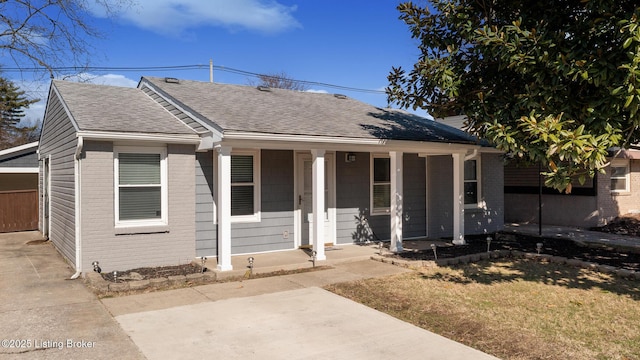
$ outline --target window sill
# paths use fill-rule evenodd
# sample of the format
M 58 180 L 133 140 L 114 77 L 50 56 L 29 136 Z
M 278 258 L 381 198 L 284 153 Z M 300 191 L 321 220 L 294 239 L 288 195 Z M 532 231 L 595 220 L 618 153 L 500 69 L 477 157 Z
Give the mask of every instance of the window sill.
M 617 191 L 613 190 L 609 193 L 613 196 L 631 196 L 632 194 L 630 191 L 622 190 Z
M 378 211 L 374 211 L 370 213 L 370 216 L 386 216 L 390 215 L 390 211 L 389 210 L 383 211 L 385 210 L 380 210 Z
M 128 235 L 145 234 L 166 233 L 170 232 L 170 227 L 167 225 L 152 225 L 150 226 L 126 226 L 116 227 L 114 233 L 116 235 Z
M 257 214 L 253 215 L 232 216 L 231 217 L 231 223 L 257 223 L 261 222 L 261 214 Z
M 478 211 L 478 212 L 486 210 L 486 202 L 484 201 L 482 201 L 478 203 L 466 204 L 464 206 L 464 210 L 467 211 Z

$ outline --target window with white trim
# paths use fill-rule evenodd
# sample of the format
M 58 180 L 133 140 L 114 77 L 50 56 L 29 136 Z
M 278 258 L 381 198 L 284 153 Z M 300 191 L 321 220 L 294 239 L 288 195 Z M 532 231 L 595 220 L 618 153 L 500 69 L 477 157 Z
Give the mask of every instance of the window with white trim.
M 114 151 L 115 197 L 115 218 L 116 226 L 132 226 L 167 225 L 167 191 L 166 148 L 162 147 L 147 148 L 141 147 L 116 147 Z
M 260 177 L 259 158 L 259 153 L 256 151 L 240 151 L 231 153 L 231 215 L 233 221 L 259 221 L 260 205 L 259 192 L 260 188 L 259 181 Z
M 630 182 L 629 159 L 614 159 L 611 163 L 611 172 L 610 183 L 612 192 L 627 192 L 631 191 L 629 186 Z
M 372 214 L 387 214 L 390 212 L 391 196 L 390 159 L 388 155 L 373 155 L 372 161 L 371 182 L 371 204 Z
M 481 189 L 480 182 L 480 162 L 479 157 L 475 159 L 467 160 L 464 163 L 464 203 L 466 207 L 476 207 L 480 202 L 481 197 L 480 190 Z

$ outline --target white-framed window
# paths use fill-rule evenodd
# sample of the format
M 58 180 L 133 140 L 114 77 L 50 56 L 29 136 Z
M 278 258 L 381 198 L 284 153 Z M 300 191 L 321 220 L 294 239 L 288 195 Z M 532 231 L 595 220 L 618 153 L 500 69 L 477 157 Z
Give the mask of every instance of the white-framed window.
M 115 220 L 115 227 L 166 225 L 168 212 L 167 169 L 167 154 L 166 147 L 133 147 L 123 146 L 114 148 Z
M 611 161 L 611 171 L 610 184 L 612 192 L 630 192 L 630 182 L 629 159 L 615 159 Z
M 464 201 L 465 207 L 470 208 L 478 207 L 481 202 L 481 190 L 480 157 L 464 161 Z
M 382 214 L 389 214 L 391 201 L 390 159 L 389 155 L 379 154 L 373 154 L 371 164 L 371 215 Z
M 260 160 L 259 151 L 232 151 L 231 158 L 231 218 L 232 222 L 251 222 L 260 221 Z

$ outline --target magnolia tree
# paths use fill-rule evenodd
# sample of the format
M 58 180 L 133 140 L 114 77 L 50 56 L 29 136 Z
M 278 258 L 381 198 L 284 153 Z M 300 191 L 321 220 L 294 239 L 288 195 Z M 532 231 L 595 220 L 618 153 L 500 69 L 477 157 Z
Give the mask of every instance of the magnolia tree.
M 517 158 L 530 162 L 539 162 L 545 165 L 545 185 L 570 193 L 572 179 L 584 180 L 607 165 L 608 149 L 632 145 L 640 140 L 640 9 L 637 0 L 595 0 L 546 2 L 537 0 L 429 0 L 425 8 L 409 2 L 399 5 L 400 17 L 409 27 L 412 37 L 417 40 L 420 54 L 412 69 L 393 68 L 389 75 L 388 100 L 401 106 L 424 109 L 436 117 L 458 114 L 467 114 L 469 131 L 492 142 L 496 147 Z

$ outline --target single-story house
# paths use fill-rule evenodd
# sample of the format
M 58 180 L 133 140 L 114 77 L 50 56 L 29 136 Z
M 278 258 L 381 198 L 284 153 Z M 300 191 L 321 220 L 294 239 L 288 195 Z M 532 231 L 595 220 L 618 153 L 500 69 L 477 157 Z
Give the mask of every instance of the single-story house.
M 387 239 L 393 251 L 402 251 L 402 239 L 447 237 L 463 244 L 465 235 L 495 232 L 503 227 L 503 168 L 500 154 L 491 148 L 482 146 L 462 131 L 398 110 L 380 108 L 339 95 L 151 77 L 143 77 L 136 89 L 53 80 L 49 93 L 39 148 L 42 195 L 40 205 L 49 208 L 40 219 L 40 227 L 79 274 L 91 270 L 94 260 L 106 271 L 185 263 L 201 257 L 215 258 L 219 271 L 232 270 L 231 257 L 235 255 L 290 250 L 311 246 L 319 261 L 326 259 L 325 244 L 342 245 Z
M 540 188 L 539 181 L 542 181 L 542 223 L 549 225 L 588 227 L 604 225 L 619 215 L 640 212 L 640 149 L 627 149 L 620 151 L 610 151 L 610 166 L 605 168 L 605 173 L 598 173 L 583 184 L 574 181 L 571 194 L 561 193 L 552 188 L 545 187 L 537 166 L 517 164 L 514 160 L 505 161 L 504 178 L 504 191 L 505 221 L 511 223 L 539 223 L 538 209 Z M 438 120 L 439 122 L 462 129 L 467 116 L 460 115 Z
M 33 142 L 0 151 L 0 233 L 7 232 L 34 230 L 38 229 L 38 159 L 37 154 L 38 142 Z

